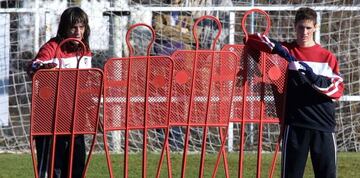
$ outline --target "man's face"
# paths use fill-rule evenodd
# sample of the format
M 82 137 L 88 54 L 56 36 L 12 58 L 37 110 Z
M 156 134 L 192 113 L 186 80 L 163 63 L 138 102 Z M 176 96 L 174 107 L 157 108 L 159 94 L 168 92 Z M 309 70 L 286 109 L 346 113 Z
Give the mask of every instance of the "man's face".
M 297 39 L 297 43 L 301 46 L 306 46 L 314 43 L 314 39 L 313 38 L 315 30 L 316 32 L 316 27 L 314 22 L 311 20 L 302 20 L 298 22 L 297 22 L 295 26 L 296 30 Z
M 77 23 L 70 28 L 68 33 L 68 37 L 75 38 L 79 40 L 82 40 L 83 38 L 84 33 L 85 29 L 85 25 L 82 23 Z

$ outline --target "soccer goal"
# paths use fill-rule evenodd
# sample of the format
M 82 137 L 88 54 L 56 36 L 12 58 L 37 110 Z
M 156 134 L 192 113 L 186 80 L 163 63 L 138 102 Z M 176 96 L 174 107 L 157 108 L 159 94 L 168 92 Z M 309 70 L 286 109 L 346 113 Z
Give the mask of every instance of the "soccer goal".
M 56 33 L 59 16 L 64 9 L 71 5 L 79 5 L 89 14 L 91 29 L 90 45 L 93 51 L 94 66 L 101 68 L 109 57 L 121 57 L 129 55 L 125 43 L 125 35 L 128 27 L 133 24 L 142 22 L 154 26 L 157 36 L 152 53 L 158 55 L 170 55 L 177 49 L 194 49 L 194 41 L 191 32 L 194 21 L 203 15 L 212 15 L 220 19 L 223 26 L 223 31 L 216 48 L 220 49 L 226 44 L 242 44 L 243 34 L 240 26 L 244 12 L 255 7 L 263 10 L 270 14 L 271 20 L 270 38 L 282 40 L 294 40 L 293 25 L 294 12 L 301 6 L 312 6 L 317 12 L 320 26 L 316 33 L 316 41 L 334 53 L 340 62 L 341 73 L 345 81 L 346 86 L 345 95 L 337 104 L 336 118 L 337 122 L 337 143 L 339 151 L 359 151 L 360 147 L 359 125 L 360 115 L 360 78 L 360 45 L 360 4 L 356 1 L 252 1 L 207 1 L 185 0 L 178 4 L 171 4 L 157 0 L 151 1 L 134 0 L 124 1 L 77 1 L 73 3 L 57 0 L 51 2 L 38 0 L 34 1 L 22 1 L 2 0 L 0 11 L 0 112 L 0 152 L 29 152 L 29 125 L 31 98 L 31 80 L 27 77 L 25 65 L 34 57 L 40 46 Z M 263 133 L 263 151 L 273 152 L 276 146 L 276 141 L 281 128 L 275 124 L 265 124 Z M 230 151 L 239 151 L 239 131 L 242 126 L 238 123 L 231 123 L 229 128 L 226 149 Z M 149 131 L 149 151 L 160 152 L 164 134 L 163 130 L 155 129 Z M 182 141 L 184 137 L 184 128 L 176 127 L 170 131 L 170 150 L 182 150 Z M 257 143 L 257 125 L 250 124 L 246 126 L 247 134 L 245 139 L 247 152 L 256 149 Z M 253 14 L 248 18 L 247 25 L 249 33 L 264 30 L 266 26 L 261 15 Z M 191 128 L 190 146 L 189 151 L 198 152 L 201 148 L 202 128 Z M 207 148 L 214 151 L 220 149 L 221 139 L 217 130 L 209 130 Z M 140 132 L 130 132 L 130 151 L 137 152 L 142 151 L 142 137 Z M 210 45 L 217 28 L 203 28 L 200 44 L 206 50 Z M 123 148 L 118 146 L 123 140 L 122 132 L 108 135 L 110 142 L 110 150 L 116 152 L 123 152 Z M 137 36 L 133 39 L 137 49 L 146 48 L 141 41 L 151 34 L 140 30 L 135 32 Z M 100 152 L 104 151 L 102 137 L 99 136 L 96 148 Z M 211 22 L 204 22 L 203 26 L 212 26 Z

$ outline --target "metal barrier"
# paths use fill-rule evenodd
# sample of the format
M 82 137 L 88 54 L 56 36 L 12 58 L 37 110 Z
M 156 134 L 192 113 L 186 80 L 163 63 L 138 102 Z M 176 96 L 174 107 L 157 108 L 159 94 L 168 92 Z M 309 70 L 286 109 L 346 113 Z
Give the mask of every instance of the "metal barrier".
M 221 159 L 223 160 L 225 176 L 230 177 L 225 147 L 229 122 L 241 123 L 238 177 L 242 177 L 245 145 L 246 124 L 258 124 L 257 165 L 257 178 L 261 177 L 263 128 L 265 124 L 278 124 L 284 116 L 284 99 L 287 62 L 278 56 L 261 52 L 244 45 L 225 45 L 221 51 L 216 51 L 215 47 L 221 33 L 221 22 L 213 16 L 203 16 L 194 23 L 193 33 L 196 44 L 196 50 L 177 50 L 170 56 L 150 56 L 151 47 L 155 38 L 155 32 L 151 27 L 145 24 L 136 24 L 130 27 L 125 38 L 129 49 L 129 57 L 121 58 L 111 58 L 105 63 L 104 72 L 104 80 L 101 70 L 95 69 L 73 69 L 41 70 L 34 75 L 33 90 L 33 102 L 31 123 L 31 140 L 38 135 L 48 135 L 53 137 L 52 149 L 51 172 L 53 172 L 56 135 L 71 135 L 72 145 L 77 134 L 91 134 L 95 137 L 97 130 L 102 81 L 104 86 L 104 100 L 103 135 L 104 145 L 110 177 L 114 177 L 107 135 L 111 132 L 120 131 L 125 132 L 124 149 L 124 177 L 129 177 L 129 133 L 133 130 L 140 130 L 142 134 L 142 177 L 147 177 L 147 161 L 148 129 L 164 129 L 166 133 L 157 168 L 156 177 L 160 177 L 165 154 L 168 174 L 168 178 L 172 176 L 171 154 L 169 144 L 170 129 L 174 127 L 184 127 L 186 131 L 182 157 L 181 174 L 182 178 L 186 177 L 187 161 L 189 148 L 190 132 L 192 128 L 201 128 L 203 132 L 201 146 L 201 154 L 198 177 L 204 177 L 204 173 L 207 141 L 209 129 L 214 129 L 219 132 L 221 145 L 217 154 L 216 162 L 212 163 L 212 177 L 216 177 Z M 148 46 L 146 56 L 134 56 L 134 50 L 130 43 L 131 32 L 138 27 L 145 27 L 151 31 L 152 37 Z M 204 20 L 210 20 L 215 22 L 218 27 L 218 32 L 209 50 L 200 49 L 197 31 L 199 23 Z M 246 40 L 248 35 L 245 26 L 246 17 L 253 12 L 263 13 L 266 17 L 268 24 L 264 34 L 268 33 L 270 26 L 270 18 L 265 12 L 257 9 L 253 9 L 245 13 L 242 24 Z M 269 177 L 273 176 L 280 141 L 279 137 L 271 167 L 269 171 Z M 35 154 L 32 148 L 35 175 L 37 176 Z M 95 139 L 93 141 L 86 165 L 87 169 Z M 69 166 L 71 175 L 72 156 L 70 156 Z M 71 155 L 75 149 L 71 146 Z M 239 94 L 235 99 L 234 93 Z M 30 146 L 34 148 L 32 141 Z
M 229 122 L 231 103 L 233 96 L 233 92 L 235 77 L 235 73 L 237 58 L 236 54 L 232 52 L 220 51 L 215 50 L 216 43 L 221 33 L 221 24 L 219 20 L 212 16 L 203 16 L 196 21 L 193 28 L 193 33 L 196 44 L 196 50 L 177 50 L 170 56 L 174 61 L 174 73 L 172 91 L 172 98 L 177 98 L 171 104 L 170 108 L 169 127 L 177 127 L 181 126 L 186 128 L 181 173 L 181 177 L 186 177 L 187 154 L 189 147 L 190 128 L 199 127 L 203 129 L 200 167 L 199 168 L 199 177 L 203 177 L 205 161 L 208 130 L 210 128 L 217 128 L 221 138 L 221 147 L 218 156 L 218 163 L 221 156 L 223 156 L 225 172 L 229 178 L 229 175 L 225 150 L 225 143 L 227 130 Z M 211 20 L 216 22 L 219 30 L 210 50 L 200 50 L 197 31 L 198 24 L 204 20 Z M 213 177 L 215 177 L 217 167 L 215 167 L 213 172 Z M 166 149 L 169 143 L 166 143 Z
M 74 140 L 77 135 L 92 135 L 92 143 L 88 155 L 83 173 L 84 178 L 91 156 L 91 154 L 95 144 L 98 127 L 99 110 L 102 91 L 103 74 L 101 70 L 93 68 L 87 69 L 79 69 L 79 63 L 85 51 L 85 45 L 80 41 L 71 37 L 61 42 L 58 47 L 55 58 L 59 60 L 59 69 L 44 69 L 37 71 L 33 77 L 32 96 L 30 139 L 30 143 L 35 177 L 38 177 L 37 162 L 35 152 L 34 138 L 38 136 L 48 136 L 51 140 L 50 167 L 49 177 L 53 177 L 55 157 L 56 148 L 55 147 L 58 136 L 69 136 L 71 141 L 68 163 L 68 177 L 72 176 L 72 168 L 74 148 Z M 61 69 L 61 63 L 62 61 L 59 55 L 59 50 L 64 44 L 74 40 L 81 44 L 83 52 L 78 61 L 78 65 L 76 69 Z
M 105 150 L 109 169 L 110 177 L 114 177 L 110 157 L 107 138 L 107 132 L 121 130 L 125 131 L 124 168 L 124 177 L 128 177 L 128 156 L 129 152 L 128 147 L 129 130 L 142 130 L 143 135 L 142 176 L 147 178 L 147 133 L 148 129 L 161 128 L 167 130 L 168 126 L 169 110 L 171 98 L 171 88 L 173 72 L 173 61 L 170 57 L 164 56 L 150 56 L 150 50 L 155 38 L 154 30 L 149 26 L 145 24 L 134 24 L 128 31 L 126 37 L 126 41 L 130 51 L 130 57 L 124 58 L 113 58 L 108 60 L 105 65 L 104 71 L 105 75 L 104 84 L 104 134 Z M 147 27 L 152 33 L 152 40 L 147 49 L 147 56 L 132 56 L 134 51 L 130 43 L 130 35 L 132 30 L 140 26 Z M 169 174 L 171 176 L 171 165 L 168 165 Z M 123 102 L 124 98 L 126 102 Z
M 238 177 L 243 177 L 245 138 L 246 124 L 258 124 L 258 133 L 257 164 L 256 177 L 261 178 L 262 152 L 263 129 L 264 123 L 273 124 L 279 124 L 284 117 L 285 91 L 285 85 L 287 66 L 287 61 L 283 59 L 278 55 L 265 53 L 242 44 L 237 44 L 235 45 L 225 45 L 222 50 L 235 52 L 239 57 L 238 63 L 240 67 L 237 72 L 237 82 L 236 93 L 241 94 L 240 99 L 233 102 L 234 106 L 234 117 L 230 118 L 230 122 L 241 123 L 239 158 Z M 267 13 L 259 9 L 251 9 L 245 13 L 242 22 L 242 26 L 245 36 L 245 41 L 247 40 L 248 34 L 245 26 L 247 17 L 253 12 L 257 12 L 265 15 L 267 22 L 267 26 L 263 34 L 267 35 L 270 29 L 270 18 Z M 281 136 L 281 132 L 276 146 L 274 155 L 269 172 L 269 177 L 272 177 L 275 167 Z

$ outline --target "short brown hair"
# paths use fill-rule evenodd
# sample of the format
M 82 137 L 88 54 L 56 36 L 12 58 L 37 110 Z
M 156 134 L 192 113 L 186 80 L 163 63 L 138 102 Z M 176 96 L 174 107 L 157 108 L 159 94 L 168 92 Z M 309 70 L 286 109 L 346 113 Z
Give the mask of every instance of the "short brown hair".
M 306 7 L 301 7 L 303 8 L 298 9 L 295 16 L 295 26 L 299 21 L 304 20 L 309 20 L 313 21 L 316 26 L 317 19 L 317 15 L 316 11 L 310 8 Z

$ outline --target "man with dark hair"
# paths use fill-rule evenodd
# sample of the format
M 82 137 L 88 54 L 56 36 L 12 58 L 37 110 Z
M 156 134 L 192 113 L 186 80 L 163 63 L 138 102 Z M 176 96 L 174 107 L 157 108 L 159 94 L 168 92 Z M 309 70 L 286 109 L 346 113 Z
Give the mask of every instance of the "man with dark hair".
M 282 178 L 301 178 L 303 175 L 309 152 L 311 157 L 314 173 L 316 178 L 336 178 L 336 152 L 335 129 L 336 124 L 335 115 L 335 105 L 334 100 L 339 99 L 342 95 L 344 88 L 343 80 L 340 75 L 338 62 L 335 56 L 329 51 L 323 48 L 314 41 L 314 33 L 318 25 L 316 24 L 317 14 L 312 8 L 301 8 L 296 12 L 295 21 L 296 40 L 290 43 L 285 42 L 281 43 L 269 39 L 263 35 L 252 36 L 247 42 L 247 44 L 262 51 L 276 53 L 289 61 L 288 71 L 286 101 L 283 142 L 282 151 Z
M 77 64 L 81 68 L 91 68 L 91 61 L 92 55 L 90 51 L 89 42 L 90 29 L 88 23 L 88 16 L 80 7 L 70 7 L 62 13 L 56 37 L 51 39 L 41 47 L 36 57 L 30 62 L 28 69 L 28 73 L 31 77 L 38 69 L 48 69 L 57 67 L 66 68 L 77 68 Z M 68 176 L 68 161 L 71 143 L 70 136 L 57 136 L 56 141 L 54 169 L 54 177 L 59 178 L 64 178 Z M 52 138 L 48 136 L 36 136 L 35 138 L 37 154 L 37 160 L 38 162 L 37 167 L 40 178 L 49 177 L 51 149 L 51 142 Z M 81 177 L 85 166 L 85 160 L 86 156 L 84 136 L 82 135 L 75 136 L 72 175 L 69 177 Z M 82 58 L 81 59 L 78 64 L 77 56 L 82 50 L 79 42 L 73 41 L 63 45 L 60 50 L 59 54 L 55 54 L 60 43 L 67 38 L 74 38 L 80 40 L 85 44 L 86 48 Z M 61 56 L 61 66 L 59 66 L 59 59 L 56 58 L 56 55 Z

